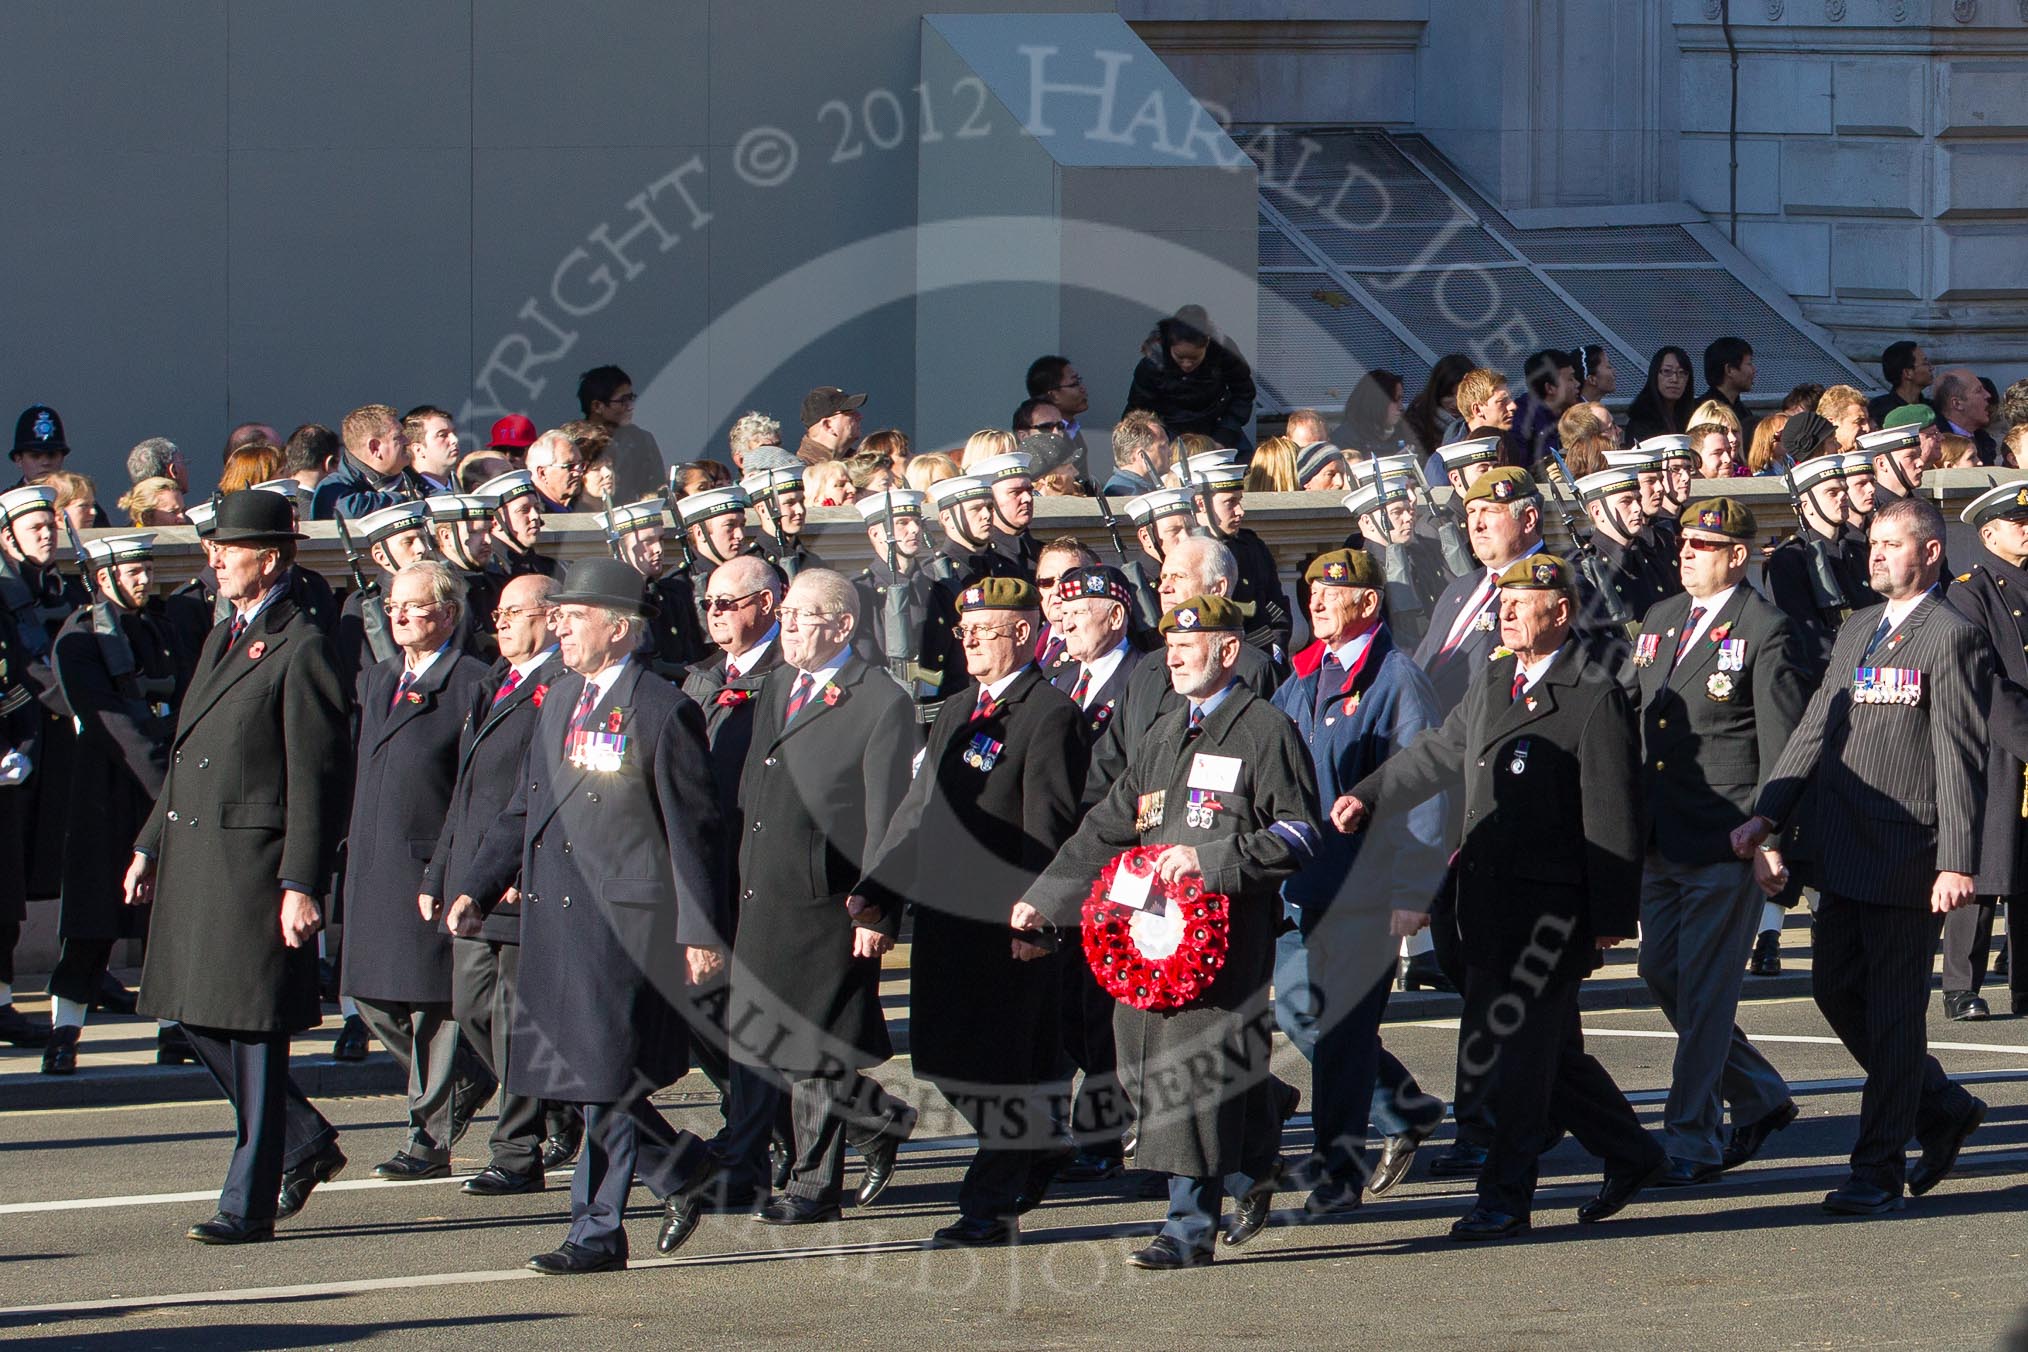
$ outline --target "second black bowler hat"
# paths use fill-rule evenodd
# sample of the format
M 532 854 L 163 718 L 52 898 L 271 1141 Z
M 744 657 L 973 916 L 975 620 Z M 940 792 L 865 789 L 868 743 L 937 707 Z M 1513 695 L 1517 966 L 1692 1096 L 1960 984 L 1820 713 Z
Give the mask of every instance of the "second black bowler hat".
M 268 543 L 306 538 L 295 529 L 293 504 L 290 500 L 276 493 L 247 489 L 227 494 L 218 502 L 214 531 L 208 538 L 215 543 Z
M 654 609 L 644 598 L 642 575 L 629 565 L 611 558 L 589 557 L 571 563 L 565 574 L 563 587 L 548 597 L 551 604 L 575 604 L 602 607 L 642 616 L 651 615 Z

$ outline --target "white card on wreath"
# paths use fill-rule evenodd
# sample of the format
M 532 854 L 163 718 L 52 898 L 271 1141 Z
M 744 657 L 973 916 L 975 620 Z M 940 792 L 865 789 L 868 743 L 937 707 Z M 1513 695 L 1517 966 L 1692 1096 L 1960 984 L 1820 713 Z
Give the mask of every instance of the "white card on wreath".
M 1151 894 L 1154 872 L 1140 873 L 1123 864 L 1115 870 L 1107 895 L 1111 902 L 1137 910 L 1147 911 L 1153 908 Z

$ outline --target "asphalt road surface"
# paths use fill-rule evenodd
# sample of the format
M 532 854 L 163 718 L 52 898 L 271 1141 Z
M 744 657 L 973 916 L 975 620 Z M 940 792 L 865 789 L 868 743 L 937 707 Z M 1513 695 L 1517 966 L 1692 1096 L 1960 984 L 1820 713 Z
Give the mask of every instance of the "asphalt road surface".
M 568 1279 L 536 1277 L 520 1265 L 562 1237 L 568 1178 L 557 1173 L 547 1194 L 492 1200 L 463 1196 L 454 1182 L 378 1183 L 370 1168 L 401 1144 L 401 1102 L 389 1096 L 326 1100 L 351 1166 L 270 1244 L 223 1250 L 186 1242 L 183 1228 L 208 1216 L 229 1148 L 230 1115 L 218 1100 L 0 1112 L 0 1337 L 16 1348 L 273 1348 L 373 1346 L 993 1348 L 1367 1347 L 1392 1349 L 1993 1348 L 2028 1304 L 2028 1020 L 1929 1024 L 1933 1049 L 1993 1109 L 1950 1180 L 1889 1219 L 1835 1220 L 1817 1202 L 1843 1175 L 1857 1108 L 1856 1069 L 1806 998 L 1752 1001 L 1741 1020 L 1794 1085 L 1804 1116 L 1751 1165 L 1704 1189 L 1646 1194 L 1614 1221 L 1580 1228 L 1571 1213 L 1597 1186 L 1596 1164 L 1568 1141 L 1546 1158 L 1532 1237 L 1493 1247 L 1454 1246 L 1443 1231 L 1469 1204 L 1465 1188 L 1415 1175 L 1345 1220 L 1297 1225 L 1298 1194 L 1283 1195 L 1276 1226 L 1206 1270 L 1154 1275 L 1127 1267 L 1124 1255 L 1159 1222 L 1163 1203 L 1136 1195 L 1139 1180 L 1066 1191 L 1029 1217 L 1020 1246 L 988 1252 L 926 1250 L 921 1241 L 949 1219 L 966 1145 L 932 1112 L 883 1199 L 839 1224 L 776 1229 L 743 1216 L 711 1217 L 672 1261 L 653 1255 L 659 1207 L 640 1189 L 630 1227 L 636 1259 L 630 1272 Z M 1590 1044 L 1654 1123 L 1674 1043 L 1656 1011 L 1605 1008 L 1585 1015 Z M 1456 1025 L 1433 1020 L 1387 1026 L 1386 1041 L 1435 1092 L 1447 1091 Z M 694 1079 L 666 1097 L 673 1120 L 708 1133 L 719 1125 L 715 1099 Z M 482 1165 L 484 1118 L 460 1146 L 460 1174 Z M 1308 1090 L 1302 1061 L 1282 1047 L 1277 1070 Z M 1288 1152 L 1308 1146 L 1307 1112 L 1292 1123 Z

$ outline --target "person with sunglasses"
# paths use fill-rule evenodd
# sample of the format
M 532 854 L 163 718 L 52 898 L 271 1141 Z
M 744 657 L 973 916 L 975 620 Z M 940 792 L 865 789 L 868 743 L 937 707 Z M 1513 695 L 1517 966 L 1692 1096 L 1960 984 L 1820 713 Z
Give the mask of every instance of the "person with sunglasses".
M 1045 401 L 1057 410 L 1064 424 L 1059 430 L 1073 447 L 1077 463 L 1084 464 L 1087 450 L 1079 420 L 1090 407 L 1088 391 L 1084 379 L 1068 358 L 1058 355 L 1046 355 L 1032 362 L 1026 374 L 1025 385 L 1029 399 Z M 1016 431 L 1020 431 L 1017 418 Z

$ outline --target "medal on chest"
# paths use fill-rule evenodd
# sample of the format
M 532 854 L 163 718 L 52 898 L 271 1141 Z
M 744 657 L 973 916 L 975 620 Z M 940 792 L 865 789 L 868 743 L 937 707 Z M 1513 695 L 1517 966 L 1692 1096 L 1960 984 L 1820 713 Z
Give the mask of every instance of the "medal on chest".
M 1226 809 L 1215 791 L 1192 789 L 1189 793 L 1186 811 L 1186 825 L 1196 829 L 1210 829 L 1215 823 L 1217 813 Z
M 1138 834 L 1144 834 L 1159 828 L 1163 823 L 1166 789 L 1140 795 L 1137 800 L 1136 808 L 1135 829 Z
M 1743 672 L 1746 656 L 1746 639 L 1720 639 L 1717 645 L 1716 664 L 1718 672 Z
M 610 773 L 618 771 L 625 765 L 630 739 L 627 735 L 601 730 L 584 730 L 572 734 L 568 758 L 571 766 L 587 772 Z
M 1923 673 L 1918 669 L 1889 667 L 1863 667 L 1855 669 L 1852 696 L 1855 703 L 1915 707 L 1922 703 Z
M 983 773 L 993 768 L 1005 744 L 982 733 L 973 736 L 970 744 L 962 754 L 962 759 L 965 764 Z
M 1633 661 L 1636 666 L 1645 667 L 1654 663 L 1658 654 L 1661 635 L 1653 633 L 1645 633 L 1638 636 Z
M 1523 739 L 1515 744 L 1508 766 L 1510 774 L 1518 776 L 1524 773 L 1530 752 L 1531 744 L 1529 739 Z

